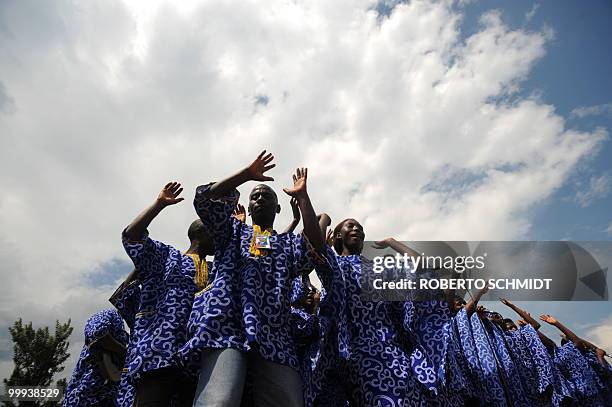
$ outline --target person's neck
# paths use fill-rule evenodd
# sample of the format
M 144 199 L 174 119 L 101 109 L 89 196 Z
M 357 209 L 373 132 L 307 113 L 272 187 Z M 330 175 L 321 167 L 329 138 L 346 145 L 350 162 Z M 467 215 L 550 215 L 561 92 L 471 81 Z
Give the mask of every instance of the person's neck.
M 186 252 L 184 253 L 189 254 L 195 254 L 199 256 L 200 258 L 204 258 L 208 255 L 212 255 L 212 253 L 208 253 L 208 251 L 203 247 L 202 246 L 198 240 L 195 240 L 191 242 L 190 246 Z
M 253 219 L 253 226 L 257 225 L 258 226 L 259 226 L 261 230 L 273 229 L 273 227 L 274 219 Z
M 361 251 L 356 249 L 352 249 L 345 247 L 344 246 L 341 255 L 343 256 L 356 255 L 360 255 L 361 253 Z

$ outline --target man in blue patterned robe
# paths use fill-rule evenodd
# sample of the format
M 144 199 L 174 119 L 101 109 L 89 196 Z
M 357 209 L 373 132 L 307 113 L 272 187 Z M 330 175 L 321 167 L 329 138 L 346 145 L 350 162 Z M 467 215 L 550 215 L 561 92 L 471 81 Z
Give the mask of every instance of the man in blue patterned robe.
M 140 301 L 134 323 L 133 336 L 128 357 L 127 373 L 136 388 L 136 401 L 139 406 L 154 406 L 167 407 L 171 398 L 178 398 L 180 406 L 190 406 L 193 400 L 195 385 L 195 378 L 189 376 L 190 370 L 180 368 L 175 352 L 186 342 L 186 325 L 193 305 L 194 297 L 207 288 L 209 277 L 209 266 L 206 261 L 206 256 L 212 254 L 213 250 L 212 242 L 199 219 L 193 222 L 188 231 L 188 236 L 191 243 L 189 249 L 184 253 L 171 246 L 149 238 L 147 228 L 153 219 L 165 208 L 184 200 L 179 197 L 182 190 L 180 183 L 171 182 L 164 187 L 153 204 L 142 212 L 123 232 L 123 244 L 127 253 L 134 263 L 140 283 Z
M 321 249 L 323 244 L 316 217 L 306 190 L 307 170 L 298 169 L 294 178 L 294 188 L 283 190 L 297 200 L 304 224 L 304 234 L 276 233 L 273 229 L 273 222 L 280 208 L 276 194 L 267 185 L 259 184 L 250 192 L 248 209 L 253 221 L 252 227 L 232 217 L 239 195 L 236 187 L 248 181 L 268 181 L 273 179 L 263 174 L 275 166 L 271 163 L 273 156 L 263 151 L 253 163 L 235 175 L 223 181 L 198 187 L 194 203 L 197 212 L 212 237 L 215 247 L 215 279 L 210 289 L 202 294 L 195 302 L 189 323 L 190 339 L 181 352 L 186 363 L 194 359 L 200 360 L 201 368 L 195 406 L 237 406 L 240 402 L 247 366 L 252 375 L 253 398 L 256 406 L 303 406 L 302 384 L 299 373 L 299 365 L 294 342 L 289 330 L 290 306 L 289 294 L 292 278 L 311 270 L 308 239 L 315 249 Z

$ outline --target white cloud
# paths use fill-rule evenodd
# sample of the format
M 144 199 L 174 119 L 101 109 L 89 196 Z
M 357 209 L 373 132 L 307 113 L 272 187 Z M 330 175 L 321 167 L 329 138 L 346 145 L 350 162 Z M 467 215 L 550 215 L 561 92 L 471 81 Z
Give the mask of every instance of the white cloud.
M 576 202 L 582 207 L 587 207 L 591 205 L 596 201 L 607 196 L 612 188 L 612 177 L 608 174 L 604 174 L 600 176 L 594 176 L 590 178 L 588 185 L 581 189 L 577 190 L 575 198 Z
M 593 343 L 597 346 L 607 351 L 608 352 L 612 352 L 612 316 L 610 316 L 599 324 L 599 325 L 589 330 L 585 336 L 585 338 Z
M 603 104 L 590 106 L 584 106 L 573 109 L 570 114 L 574 117 L 582 118 L 586 117 L 591 116 L 605 115 L 612 116 L 612 103 Z
M 540 4 L 539 3 L 535 3 L 531 6 L 533 7 L 525 14 L 525 21 L 527 25 L 532 20 L 540 6 Z
M 388 19 L 378 19 L 372 1 L 268 2 L 240 1 L 191 3 L 179 6 L 172 2 L 53 2 L 4 2 L 0 7 L 0 78 L 13 108 L 0 112 L 0 232 L 3 282 L 0 292 L 0 318 L 5 325 L 19 315 L 43 324 L 71 316 L 78 326 L 73 341 L 78 341 L 85 317 L 106 304 L 111 287 L 88 288 L 83 277 L 113 257 L 125 258 L 119 240 L 120 230 L 155 197 L 162 184 L 173 178 L 184 183 L 186 202 L 165 211 L 151 226 L 152 235 L 179 247 L 186 247 L 186 228 L 195 215 L 189 202 L 197 185 L 226 175 L 249 162 L 264 147 L 274 152 L 277 158 L 275 189 L 289 184 L 292 169 L 299 165 L 310 166 L 310 190 L 316 210 L 330 212 L 335 222 L 350 215 L 364 222 L 368 239 L 392 236 L 411 240 L 516 239 L 530 236 L 530 210 L 545 200 L 566 181 L 580 160 L 596 151 L 608 134 L 601 130 L 586 132 L 568 128 L 553 107 L 533 98 L 518 98 L 517 91 L 537 60 L 543 57 L 551 33 L 508 28 L 496 11 L 483 15 L 477 31 L 464 40 L 459 29 L 461 11 L 449 1 L 431 3 L 419 1 L 398 5 Z M 277 223 L 287 224 L 290 214 L 285 211 Z M 265 96 L 269 103 L 256 105 L 256 99 Z

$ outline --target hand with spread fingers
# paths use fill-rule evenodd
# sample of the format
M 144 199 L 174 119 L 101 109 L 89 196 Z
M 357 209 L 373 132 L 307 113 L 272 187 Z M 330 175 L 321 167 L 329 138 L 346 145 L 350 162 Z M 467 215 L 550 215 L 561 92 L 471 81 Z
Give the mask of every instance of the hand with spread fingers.
M 244 224 L 246 221 L 246 211 L 244 206 L 240 204 L 237 204 L 235 210 L 234 208 L 233 216 Z
M 274 157 L 272 153 L 267 153 L 266 155 L 266 150 L 263 150 L 258 156 L 247 168 L 246 170 L 250 180 L 257 181 L 273 181 L 274 178 L 264 175 L 266 172 L 275 167 L 275 164 L 269 164 L 273 161 Z
M 541 320 L 548 323 L 549 324 L 554 325 L 558 323 L 558 320 L 553 317 L 553 316 L 545 314 L 540 316 L 540 320 Z
M 308 171 L 307 168 L 297 168 L 296 173 L 292 176 L 293 182 L 293 188 L 284 188 L 283 191 L 287 194 L 296 199 L 296 201 L 302 198 L 307 197 L 307 175 Z
M 166 184 L 159 194 L 157 200 L 160 204 L 164 206 L 168 206 L 173 205 L 180 202 L 185 199 L 179 196 L 183 190 L 180 183 L 176 182 L 171 182 Z

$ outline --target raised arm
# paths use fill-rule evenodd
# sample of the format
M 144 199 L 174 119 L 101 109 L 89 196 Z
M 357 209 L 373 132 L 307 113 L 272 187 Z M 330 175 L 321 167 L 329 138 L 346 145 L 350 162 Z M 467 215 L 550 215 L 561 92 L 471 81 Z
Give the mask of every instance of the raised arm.
M 391 237 L 390 237 L 383 240 L 374 242 L 372 247 L 378 249 L 383 249 L 388 247 L 401 254 L 406 254 L 411 257 L 416 258 L 422 255 L 411 248 L 404 244 Z M 423 269 L 423 265 L 420 263 L 418 269 Z
M 291 198 L 290 203 L 292 209 L 293 217 L 292 221 L 291 222 L 283 232 L 284 233 L 292 233 L 298 225 L 301 218 L 300 211 L 297 200 L 296 198 Z
M 419 257 L 420 255 L 419 253 L 409 247 L 398 241 L 392 237 L 390 237 L 383 240 L 374 242 L 373 247 L 377 249 L 383 249 L 389 247 L 401 254 L 407 254 L 413 257 Z
M 183 189 L 180 183 L 176 182 L 170 182 L 162 189 L 154 203 L 139 214 L 130 224 L 125 231 L 125 235 L 129 240 L 134 241 L 140 240 L 154 218 L 166 207 L 180 202 L 185 198 L 179 197 L 179 196 Z
M 522 309 L 517 306 L 508 300 L 504 298 L 499 298 L 500 301 L 505 305 L 509 307 L 519 315 L 524 321 L 528 323 L 537 331 L 542 325 L 534 319 L 529 313 Z
M 470 297 L 472 298 L 468 301 L 465 307 L 467 315 L 469 317 L 475 312 L 478 305 L 478 303 L 483 295 L 487 292 L 488 292 L 488 286 L 485 286 L 484 288 L 478 291 L 477 291 L 475 295 Z
M 270 164 L 275 157 L 270 153 L 266 154 L 266 149 L 259 154 L 259 155 L 250 165 L 231 176 L 221 181 L 214 184 L 206 193 L 206 198 L 213 199 L 218 199 L 248 181 L 273 181 L 273 177 L 265 176 L 264 173 L 275 167 L 275 164 Z
M 321 235 L 326 243 L 327 243 L 328 237 L 327 238 L 328 232 L 327 228 L 328 229 L 331 224 L 331 219 L 329 215 L 325 213 L 320 213 L 322 214 L 317 215 L 318 222 Z
M 587 343 L 580 338 L 572 331 L 551 315 L 540 315 L 540 319 L 545 322 L 556 327 L 558 329 L 571 341 L 577 346 L 580 347 L 588 346 Z
M 284 192 L 293 197 L 297 200 L 300 211 L 302 215 L 304 228 L 304 234 L 316 251 L 322 251 L 324 247 L 323 237 L 321 233 L 315 212 L 307 192 L 307 168 L 298 168 L 295 175 L 293 177 L 293 188 L 283 188 Z
M 557 348 L 555 342 L 546 336 L 546 335 L 539 331 L 537 331 L 537 333 L 540 339 L 546 348 L 551 349 Z

